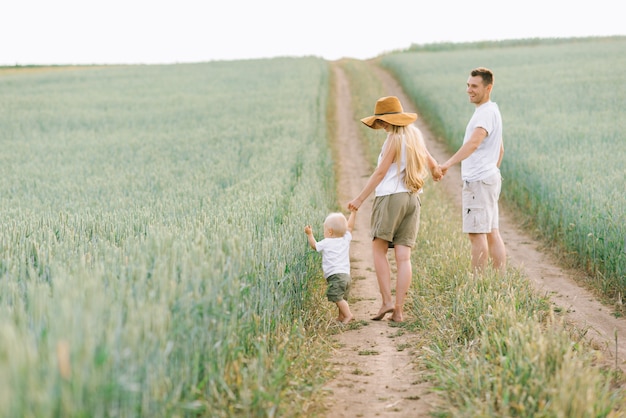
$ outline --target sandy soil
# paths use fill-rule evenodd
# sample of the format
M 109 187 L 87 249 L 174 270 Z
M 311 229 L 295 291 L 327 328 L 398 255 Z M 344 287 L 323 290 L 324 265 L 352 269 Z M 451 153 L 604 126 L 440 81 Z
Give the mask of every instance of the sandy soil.
M 339 348 L 335 352 L 334 363 L 339 375 L 326 386 L 329 392 L 326 404 L 329 417 L 373 417 L 377 416 L 410 417 L 426 417 L 440 400 L 425 380 L 423 374 L 412 362 L 416 346 L 414 337 L 388 321 L 372 321 L 368 319 L 377 312 L 381 302 L 372 261 L 369 233 L 371 197 L 361 207 L 358 214 L 351 251 L 353 285 L 351 309 L 358 322 L 336 336 Z M 501 232 L 507 248 L 510 264 L 524 269 L 529 279 L 542 294 L 549 295 L 554 304 L 561 307 L 567 319 L 580 328 L 602 353 L 608 365 L 615 365 L 616 353 L 620 367 L 626 371 L 626 320 L 614 318 L 610 309 L 596 300 L 591 293 L 578 286 L 573 278 L 578 273 L 560 268 L 548 255 L 541 252 L 539 243 L 525 233 L 510 213 L 504 212 L 501 216 Z M 357 130 L 359 126 L 353 115 L 349 86 L 343 71 L 334 65 L 337 87 L 338 150 L 343 159 L 338 163 L 339 197 L 341 202 L 347 202 L 358 194 L 371 172 L 358 139 Z M 398 96 L 407 112 L 417 111 L 394 79 L 384 70 L 376 68 L 388 95 Z M 457 164 L 439 184 L 450 192 L 450 198 L 460 206 L 460 170 Z M 428 148 L 438 161 L 444 162 L 449 156 L 442 144 L 435 139 L 422 119 L 418 119 L 418 125 L 424 133 Z M 615 345 L 615 332 L 620 340 L 617 351 Z

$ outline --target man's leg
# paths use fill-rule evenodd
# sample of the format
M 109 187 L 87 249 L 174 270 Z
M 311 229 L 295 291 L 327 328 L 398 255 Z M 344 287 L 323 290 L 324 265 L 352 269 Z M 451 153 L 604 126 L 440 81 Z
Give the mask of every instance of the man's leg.
M 499 229 L 495 228 L 487 235 L 487 239 L 490 257 L 491 257 L 493 267 L 501 273 L 505 273 L 507 259 L 506 254 L 506 249 L 503 241 L 499 233 Z
M 489 256 L 489 249 L 488 245 L 487 234 L 481 233 L 468 233 L 471 244 L 471 261 L 472 269 L 474 273 L 479 274 L 483 273 L 487 265 Z

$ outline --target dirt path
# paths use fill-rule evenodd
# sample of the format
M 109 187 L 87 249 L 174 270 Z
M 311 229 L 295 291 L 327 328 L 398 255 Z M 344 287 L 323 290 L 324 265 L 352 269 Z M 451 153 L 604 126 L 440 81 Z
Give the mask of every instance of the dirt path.
M 326 386 L 332 394 L 328 398 L 329 417 L 371 417 L 375 416 L 414 417 L 428 416 L 438 399 L 412 363 L 415 354 L 408 348 L 412 336 L 403 333 L 402 328 L 392 327 L 388 321 L 369 321 L 370 316 L 377 312 L 381 300 L 372 263 L 369 230 L 371 199 L 367 199 L 359 210 L 351 250 L 353 285 L 351 310 L 362 324 L 340 333 L 337 337 L 340 347 L 335 354 L 335 362 L 339 375 Z M 512 214 L 504 212 L 501 216 L 501 232 L 507 248 L 510 264 L 522 268 L 539 291 L 550 296 L 554 304 L 561 307 L 567 319 L 580 328 L 603 354 L 608 367 L 614 366 L 616 362 L 615 332 L 619 340 L 617 355 L 619 366 L 626 371 L 626 320 L 614 318 L 609 309 L 597 301 L 590 292 L 578 286 L 573 279 L 575 272 L 563 270 L 546 255 L 539 251 L 540 244 L 527 235 L 514 220 Z M 371 172 L 358 139 L 358 125 L 353 117 L 349 86 L 344 73 L 337 65 L 333 69 L 338 85 L 337 111 L 339 155 L 347 157 L 339 162 L 339 196 L 341 202 L 347 202 L 360 191 Z M 385 70 L 375 67 L 385 87 L 386 94 L 398 96 L 407 112 L 417 111 L 396 81 Z M 450 192 L 450 197 L 460 208 L 460 168 L 457 164 L 439 184 Z M 418 125 L 424 134 L 429 150 L 438 161 L 445 161 L 449 156 L 442 144 L 436 140 L 422 119 L 418 119 Z
M 369 237 L 369 221 L 372 201 L 368 198 L 360 208 L 356 221 L 351 248 L 351 259 L 353 283 L 351 310 L 359 322 L 348 330 L 337 335 L 340 346 L 333 357 L 340 375 L 326 387 L 333 392 L 328 400 L 329 418 L 386 416 L 390 412 L 397 418 L 426 416 L 435 397 L 429 393 L 427 384 L 419 382 L 419 376 L 413 369 L 411 362 L 413 356 L 409 349 L 402 349 L 407 343 L 408 336 L 404 335 L 401 328 L 391 327 L 388 321 L 369 321 L 370 316 L 377 312 L 381 300 L 371 258 L 371 241 Z M 358 125 L 354 121 L 348 83 L 341 69 L 335 66 L 334 70 L 338 86 L 338 102 L 337 106 L 339 154 L 348 157 L 338 163 L 339 197 L 341 202 L 346 202 L 358 194 L 371 172 L 357 134 Z

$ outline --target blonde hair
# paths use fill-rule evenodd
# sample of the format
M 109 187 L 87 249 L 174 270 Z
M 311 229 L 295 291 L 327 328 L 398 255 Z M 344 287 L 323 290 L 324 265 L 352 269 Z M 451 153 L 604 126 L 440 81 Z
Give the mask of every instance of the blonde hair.
M 333 235 L 340 237 L 344 236 L 347 230 L 348 224 L 346 217 L 342 213 L 337 212 L 331 213 L 326 217 L 324 224 L 327 228 L 333 229 Z
M 418 192 L 422 187 L 428 174 L 427 165 L 427 153 L 422 133 L 416 126 L 410 124 L 406 126 L 401 126 L 391 125 L 390 138 L 392 149 L 395 149 L 395 155 L 394 160 L 398 166 L 398 171 L 400 170 L 403 138 L 405 143 L 406 161 L 405 186 L 412 192 Z

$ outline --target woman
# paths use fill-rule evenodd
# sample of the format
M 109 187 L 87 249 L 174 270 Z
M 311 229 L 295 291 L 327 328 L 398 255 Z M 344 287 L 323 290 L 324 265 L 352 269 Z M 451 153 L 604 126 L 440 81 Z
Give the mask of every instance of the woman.
M 412 280 L 411 250 L 415 243 L 419 226 L 420 210 L 420 202 L 417 195 L 422 189 L 429 168 L 434 181 L 441 179 L 441 172 L 436 161 L 426 149 L 421 132 L 413 123 L 417 118 L 416 113 L 405 113 L 398 98 L 391 96 L 381 98 L 376 102 L 374 115 L 360 120 L 371 129 L 383 129 L 388 133 L 378 159 L 377 167 L 358 196 L 348 203 L 348 209 L 357 210 L 371 193 L 375 190 L 375 198 L 372 209 L 371 230 L 374 263 L 379 287 L 382 297 L 382 306 L 372 320 L 382 320 L 386 314 L 391 313 L 391 321 L 402 322 L 404 301 Z M 391 294 L 391 270 L 386 253 L 391 246 L 394 250 L 397 268 L 395 304 Z

